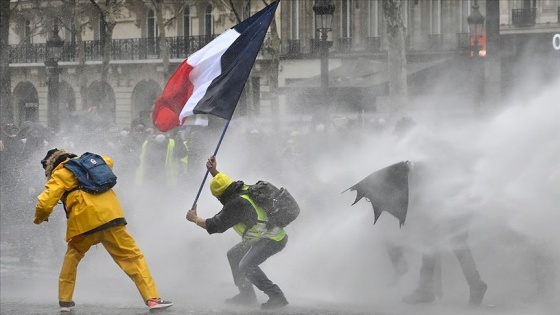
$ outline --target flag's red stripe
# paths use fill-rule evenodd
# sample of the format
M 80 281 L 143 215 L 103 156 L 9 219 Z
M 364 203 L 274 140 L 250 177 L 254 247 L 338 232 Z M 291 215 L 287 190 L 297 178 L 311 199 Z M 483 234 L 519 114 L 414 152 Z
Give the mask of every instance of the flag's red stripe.
M 190 80 L 189 75 L 194 68 L 185 60 L 171 77 L 167 83 L 160 97 L 156 100 L 152 118 L 154 124 L 162 131 L 167 131 L 182 124 L 179 117 L 184 105 L 193 92 L 194 86 Z

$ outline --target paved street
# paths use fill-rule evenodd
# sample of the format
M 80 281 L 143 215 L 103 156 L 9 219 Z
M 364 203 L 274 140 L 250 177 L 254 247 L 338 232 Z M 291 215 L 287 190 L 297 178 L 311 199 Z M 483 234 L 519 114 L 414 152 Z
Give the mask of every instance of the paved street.
M 107 277 L 96 277 L 86 272 L 80 274 L 75 297 L 78 305 L 70 314 L 77 315 L 87 315 L 106 314 L 110 315 L 149 314 L 159 313 L 164 314 L 198 314 L 202 315 L 251 314 L 284 314 L 288 315 L 319 314 L 331 315 L 340 314 L 358 315 L 363 314 L 381 314 L 366 310 L 351 310 L 347 307 L 339 305 L 314 305 L 310 300 L 299 300 L 295 296 L 293 304 L 280 310 L 263 312 L 259 310 L 257 304 L 253 308 L 235 307 L 228 307 L 220 302 L 216 305 L 211 305 L 217 302 L 211 298 L 204 301 L 200 300 L 205 293 L 196 294 L 191 292 L 186 288 L 187 293 L 175 292 L 169 299 L 174 301 L 174 306 L 167 310 L 151 312 L 138 300 L 132 283 L 117 273 L 118 280 L 112 285 L 107 282 Z M 26 315 L 59 314 L 56 296 L 58 271 L 59 267 L 54 257 L 46 258 L 39 264 L 35 262 L 30 264 L 21 262 L 16 256 L 18 250 L 3 242 L 0 269 L 1 278 L 0 285 L 1 298 L 0 307 L 0 315 Z M 87 262 L 81 269 L 88 269 Z M 122 293 L 122 298 L 114 297 Z M 181 301 L 181 296 L 187 296 Z M 260 301 L 264 302 L 263 296 Z M 96 252 L 90 255 L 95 256 Z
M 172 297 L 174 306 L 164 311 L 151 312 L 136 299 L 132 290 L 133 284 L 124 282 L 125 291 L 106 283 L 97 283 L 93 278 L 83 277 L 82 281 L 95 286 L 87 289 L 81 288 L 79 296 L 87 302 L 79 303 L 71 315 L 91 315 L 168 314 L 227 315 L 386 315 L 402 315 L 406 314 L 423 315 L 445 315 L 449 314 L 460 315 L 551 315 L 555 314 L 550 309 L 542 305 L 525 304 L 502 305 L 497 307 L 484 302 L 480 308 L 470 308 L 463 305 L 456 305 L 454 301 L 439 301 L 433 304 L 419 305 L 407 305 L 393 301 L 378 302 L 370 304 L 366 302 L 359 305 L 352 305 L 337 301 L 313 300 L 315 299 L 292 297 L 290 306 L 274 311 L 260 311 L 257 305 L 253 308 L 229 307 L 210 298 L 205 301 L 200 299 L 205 292 L 199 295 L 191 294 L 183 300 L 177 297 L 188 295 L 180 292 L 173 292 Z M 57 280 L 56 271 L 44 267 L 19 265 L 16 261 L 11 261 L 4 256 L 2 260 L 2 268 L 0 314 L 5 315 L 46 315 L 59 314 L 59 310 L 56 300 L 56 290 Z M 125 298 L 120 299 L 114 295 L 122 292 Z M 95 297 L 85 298 L 88 293 L 95 292 Z M 117 281 L 120 287 L 121 282 Z
M 237 314 L 241 315 L 245 314 L 249 315 L 272 314 L 299 315 L 311 315 L 316 314 L 333 315 L 346 314 L 350 315 L 367 314 L 377 314 L 374 312 L 364 312 L 350 311 L 341 309 L 309 308 L 293 306 L 289 306 L 280 310 L 263 312 L 263 311 L 248 309 L 234 309 L 204 308 L 188 307 L 184 305 L 176 305 L 166 310 L 160 311 L 150 311 L 142 307 L 134 307 L 86 304 L 82 305 L 72 311 L 71 315 L 87 315 L 104 314 L 117 315 L 140 314 L 187 314 L 212 315 L 232 315 Z M 16 314 L 20 315 L 43 314 L 53 314 L 58 313 L 58 308 L 52 304 L 42 304 L 24 305 L 16 303 L 7 302 L 1 304 L 1 314 Z
M 162 313 L 167 314 L 233 315 L 238 314 L 331 315 L 509 315 L 554 315 L 558 299 L 541 300 L 533 298 L 534 287 L 530 272 L 517 273 L 508 271 L 508 267 L 515 266 L 517 252 L 510 248 L 513 255 L 507 264 L 497 264 L 488 258 L 485 273 L 489 288 L 482 305 L 478 308 L 467 307 L 468 289 L 453 256 L 443 256 L 445 278 L 443 298 L 432 303 L 417 305 L 405 305 L 400 299 L 417 284 L 417 272 L 410 272 L 397 284 L 390 285 L 390 269 L 383 265 L 385 256 L 362 255 L 363 260 L 354 260 L 351 265 L 344 261 L 344 251 L 360 251 L 359 247 L 340 247 L 340 255 L 330 256 L 320 249 L 313 252 L 313 247 L 294 242 L 291 248 L 274 260 L 265 263 L 264 268 L 281 283 L 291 305 L 275 311 L 262 312 L 257 308 L 228 308 L 222 301 L 236 293 L 224 253 L 231 244 L 220 238 L 205 238 L 191 230 L 186 230 L 190 235 L 185 242 L 179 240 L 162 248 L 144 238 L 140 237 L 162 297 L 174 302 L 174 306 Z M 15 231 L 2 240 L 0 260 L 0 315 L 27 315 L 58 314 L 57 295 L 58 275 L 63 254 L 40 234 L 41 229 L 51 226 L 39 226 L 32 230 L 32 238 L 43 243 L 34 247 L 31 260 L 21 259 L 22 250 L 13 245 Z M 100 246 L 91 249 L 80 265 L 74 299 L 78 305 L 71 314 L 78 315 L 100 315 L 151 314 L 143 304 L 133 284 L 114 263 L 104 249 Z M 478 248 L 481 257 L 495 257 L 492 246 Z M 417 270 L 419 261 L 411 259 L 410 270 Z M 265 302 L 267 297 L 258 292 L 259 303 Z M 312 255 L 318 259 L 302 260 L 303 255 Z M 357 244 L 358 240 L 352 240 L 347 244 Z M 24 241 L 22 248 L 30 244 Z

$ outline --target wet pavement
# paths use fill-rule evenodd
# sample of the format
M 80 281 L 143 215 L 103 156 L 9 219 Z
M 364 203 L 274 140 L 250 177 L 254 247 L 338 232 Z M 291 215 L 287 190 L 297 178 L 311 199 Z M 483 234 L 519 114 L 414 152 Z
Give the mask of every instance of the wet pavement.
M 240 308 L 235 310 L 231 309 L 206 308 L 190 307 L 186 305 L 176 305 L 166 310 L 154 311 L 150 311 L 146 308 L 140 307 L 129 307 L 114 305 L 100 305 L 87 304 L 78 306 L 69 314 L 76 315 L 99 315 L 103 314 L 112 315 L 144 314 L 148 315 L 160 314 L 164 315 L 181 314 L 216 315 L 263 315 L 267 314 L 300 315 L 341 315 L 346 314 L 350 315 L 369 314 L 377 314 L 379 313 L 357 312 L 340 309 L 309 308 L 294 306 L 288 306 L 281 309 L 270 311 L 264 311 Z M 58 308 L 52 304 L 27 304 L 8 302 L 2 302 L 0 313 L 3 314 L 26 315 L 59 314 Z
M 280 276 L 273 274 L 286 283 L 285 289 L 290 305 L 273 311 L 261 311 L 257 304 L 253 307 L 228 307 L 222 301 L 236 292 L 231 280 L 227 264 L 221 256 L 206 261 L 194 253 L 193 261 L 177 268 L 178 263 L 173 261 L 174 268 L 164 268 L 164 260 L 153 260 L 153 272 L 163 298 L 175 302 L 172 307 L 163 311 L 150 311 L 143 304 L 133 284 L 114 263 L 103 248 L 99 247 L 91 250 L 80 265 L 77 284 L 74 298 L 77 304 L 71 315 L 184 314 L 213 315 L 371 315 L 476 315 L 548 315 L 557 314 L 558 304 L 554 298 L 547 302 L 514 300 L 504 294 L 504 288 L 498 286 L 498 281 L 488 281 L 489 289 L 482 306 L 473 309 L 466 305 L 468 294 L 464 285 L 448 291 L 444 298 L 433 303 L 418 305 L 408 305 L 401 302 L 402 291 L 411 289 L 412 283 L 400 284 L 403 289 L 387 287 L 381 284 L 380 277 L 371 277 L 381 289 L 377 290 L 363 286 L 361 279 L 357 278 L 347 282 L 331 282 L 322 288 L 309 286 L 310 281 L 315 281 L 308 272 L 307 278 L 298 278 L 294 267 L 291 275 Z M 2 241 L 0 260 L 0 315 L 29 315 L 60 314 L 57 299 L 58 274 L 62 260 L 60 251 L 47 244 L 33 251 L 31 260 L 22 259 L 22 249 Z M 200 261 L 209 264 L 215 262 L 220 265 L 205 269 L 200 265 L 194 265 Z M 259 295 L 259 303 L 266 302 L 266 296 Z M 177 260 L 175 252 L 168 260 Z
M 350 315 L 373 314 L 382 314 L 377 312 L 361 311 L 350 311 L 347 307 L 333 304 L 328 306 L 315 304 L 311 301 L 294 298 L 296 302 L 283 308 L 270 311 L 261 311 L 258 304 L 252 307 L 233 307 L 210 301 L 191 301 L 196 298 L 177 299 L 177 296 L 186 296 L 182 293 L 173 294 L 174 305 L 166 310 L 151 311 L 125 290 L 127 296 L 120 299 L 116 298 L 114 292 L 123 292 L 114 287 L 121 284 L 117 281 L 115 285 L 108 284 L 104 278 L 99 284 L 86 275 L 79 274 L 77 286 L 82 282 L 90 282 L 88 289 L 81 289 L 75 295 L 85 299 L 83 291 L 95 292 L 95 296 L 88 298 L 87 302 L 82 303 L 77 300 L 77 305 L 69 314 L 76 315 L 97 315 L 160 314 L 243 315 L 277 314 L 294 315 L 311 315 L 318 314 L 331 315 L 346 314 Z M 1 277 L 0 286 L 1 299 L 0 304 L 0 315 L 32 315 L 55 314 L 68 314 L 59 312 L 59 308 L 55 299 L 58 281 L 59 262 L 53 254 L 52 259 L 42 259 L 40 263 L 23 261 L 16 257 L 19 253 L 18 249 L 4 243 L 2 247 L 2 253 L 0 261 L 0 273 Z M 125 285 L 126 289 L 133 289 L 133 283 Z

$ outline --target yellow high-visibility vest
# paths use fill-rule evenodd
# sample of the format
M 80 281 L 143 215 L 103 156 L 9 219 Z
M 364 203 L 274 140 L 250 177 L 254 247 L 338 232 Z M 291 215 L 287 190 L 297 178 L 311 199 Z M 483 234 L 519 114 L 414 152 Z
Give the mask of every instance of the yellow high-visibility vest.
M 166 184 L 168 187 L 172 187 L 176 185 L 178 181 L 179 172 L 178 171 L 179 168 L 178 163 L 173 154 L 175 147 L 175 140 L 171 138 L 168 141 L 166 156 L 165 161 Z M 142 146 L 141 153 L 139 158 L 140 162 L 138 167 L 136 171 L 136 184 L 140 185 L 144 182 L 145 168 L 145 158 L 148 141 L 149 140 L 145 140 Z
M 243 223 L 236 224 L 233 228 L 244 240 L 250 240 L 265 237 L 269 238 L 276 241 L 280 241 L 284 238 L 286 234 L 283 228 L 275 227 L 270 230 L 266 228 L 266 223 L 268 218 L 265 211 L 254 202 L 251 197 L 246 194 L 242 194 L 241 197 L 249 201 L 255 210 L 257 214 L 257 223 L 249 228 Z

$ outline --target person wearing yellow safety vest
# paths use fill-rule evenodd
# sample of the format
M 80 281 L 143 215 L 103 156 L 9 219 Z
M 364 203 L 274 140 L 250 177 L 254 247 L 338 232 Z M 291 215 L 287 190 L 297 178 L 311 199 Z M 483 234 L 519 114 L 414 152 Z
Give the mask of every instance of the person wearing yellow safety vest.
M 186 219 L 205 229 L 209 234 L 222 233 L 232 227 L 242 238 L 242 241 L 230 249 L 227 253 L 235 284 L 238 288 L 240 293 L 226 300 L 227 304 L 248 305 L 255 304 L 257 300 L 253 285 L 269 296 L 269 300 L 261 305 L 261 309 L 273 309 L 286 306 L 288 302 L 279 286 L 269 279 L 259 266 L 270 257 L 283 250 L 289 238 L 283 228 L 277 227 L 267 228 L 267 214 L 245 193 L 249 187 L 242 181 L 234 181 L 224 174 L 217 171 L 217 159 L 213 156 L 208 159 L 206 166 L 213 177 L 210 186 L 211 192 L 223 205 L 222 210 L 212 218 L 204 219 L 197 215 L 196 206 L 187 212 Z
M 141 187 L 147 180 L 159 186 L 165 185 L 165 187 L 172 188 L 177 186 L 180 175 L 185 173 L 188 160 L 186 144 L 169 137 L 161 133 L 150 139 L 146 139 L 142 145 L 141 151 L 139 159 L 139 164 L 136 171 L 136 184 Z

